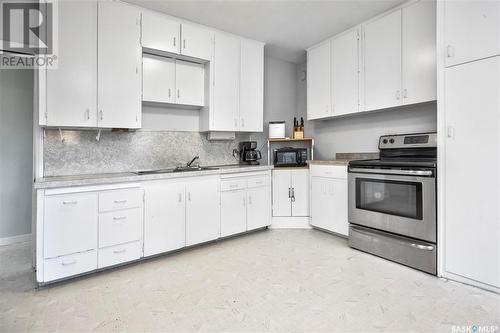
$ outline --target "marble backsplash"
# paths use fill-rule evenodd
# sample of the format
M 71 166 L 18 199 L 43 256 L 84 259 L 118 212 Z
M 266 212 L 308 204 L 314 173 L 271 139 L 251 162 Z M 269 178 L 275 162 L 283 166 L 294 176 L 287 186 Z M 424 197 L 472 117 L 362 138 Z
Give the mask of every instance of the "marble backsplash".
M 103 173 L 124 172 L 153 169 L 170 168 L 186 164 L 196 155 L 200 156 L 200 165 L 222 165 L 239 163 L 232 155 L 233 149 L 237 147 L 239 141 L 250 139 L 248 134 L 238 134 L 235 141 L 208 141 L 205 133 L 193 132 L 153 131 L 136 131 L 124 132 L 102 131 L 98 142 L 96 130 L 62 130 L 64 140 L 62 140 L 59 131 L 55 129 L 47 129 L 44 135 L 44 176 L 55 176 Z

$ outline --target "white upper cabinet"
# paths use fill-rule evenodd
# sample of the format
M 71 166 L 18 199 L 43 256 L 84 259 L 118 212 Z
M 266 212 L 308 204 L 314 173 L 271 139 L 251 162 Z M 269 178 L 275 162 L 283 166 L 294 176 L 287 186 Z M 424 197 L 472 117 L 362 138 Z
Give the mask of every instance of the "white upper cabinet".
M 429 101 L 436 100 L 437 96 L 436 45 L 436 1 L 420 1 L 402 9 L 402 91 L 401 95 L 403 104 L 411 104 Z
M 331 75 L 332 79 L 332 83 L 333 115 L 335 116 L 348 114 L 358 112 L 359 110 L 359 29 L 356 28 L 332 39 L 332 44 L 331 61 L 332 71 Z
M 445 27 L 444 31 L 445 55 L 445 62 L 446 66 L 450 66 L 480 59 L 500 54 L 500 27 L 499 23 L 500 15 L 500 1 L 444 1 L 444 15 Z
M 210 125 L 210 130 L 219 131 L 234 131 L 238 129 L 239 117 L 238 119 L 239 99 L 239 85 L 240 63 L 240 40 L 235 37 L 221 33 L 216 33 L 215 38 L 215 54 L 213 68 L 213 96 Z
M 119 2 L 111 1 L 101 1 L 98 8 L 98 89 L 98 126 L 106 128 L 141 128 L 142 76 L 142 51 L 140 39 L 141 35 L 141 27 L 140 23 L 141 13 L 137 7 Z
M 58 67 L 55 71 L 50 69 L 46 71 L 46 114 L 45 125 L 56 126 L 97 127 L 97 121 L 97 20 L 97 1 L 83 1 L 59 1 L 57 6 L 59 19 L 58 28 Z
M 198 106 L 203 106 L 204 102 L 204 65 L 185 61 L 176 60 L 176 103 L 178 104 Z
M 175 103 L 175 87 L 176 75 L 175 73 L 176 67 L 174 59 L 156 56 L 155 55 L 143 54 L 143 101 L 162 103 Z
M 373 21 L 364 24 L 364 76 L 365 80 L 364 103 L 364 111 L 373 110 L 386 108 L 401 105 L 401 10 L 395 10 Z
M 242 39 L 241 44 L 240 85 L 239 108 L 239 130 L 243 132 L 262 132 L 263 128 L 263 112 L 264 58 L 264 47 L 262 43 L 248 40 Z
M 331 97 L 331 81 L 330 77 L 331 65 L 331 43 L 329 41 L 308 50 L 307 55 L 307 119 L 314 119 L 332 116 Z
M 181 54 L 187 56 L 193 57 L 205 60 L 211 60 L 213 52 L 213 38 L 214 34 L 213 31 L 201 26 L 184 23 L 182 23 L 181 28 L 181 37 L 182 39 L 180 47 L 181 47 Z
M 180 53 L 180 22 L 160 13 L 144 10 L 142 14 L 142 47 L 172 53 Z

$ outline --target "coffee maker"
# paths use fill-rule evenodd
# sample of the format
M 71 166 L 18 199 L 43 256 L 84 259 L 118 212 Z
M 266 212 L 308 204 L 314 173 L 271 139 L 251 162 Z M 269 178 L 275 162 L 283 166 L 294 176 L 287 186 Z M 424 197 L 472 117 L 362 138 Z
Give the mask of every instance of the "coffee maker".
M 258 160 L 262 159 L 262 155 L 260 150 L 257 149 L 257 142 L 255 141 L 243 141 L 238 144 L 239 155 L 239 159 L 240 163 L 244 164 L 255 165 L 259 165 L 259 164 Z

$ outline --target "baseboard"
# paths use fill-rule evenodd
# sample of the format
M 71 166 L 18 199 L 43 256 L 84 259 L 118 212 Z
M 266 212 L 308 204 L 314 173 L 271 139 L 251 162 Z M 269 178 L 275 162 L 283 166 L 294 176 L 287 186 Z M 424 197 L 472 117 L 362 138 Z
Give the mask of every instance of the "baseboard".
M 492 292 L 497 293 L 495 294 L 500 294 L 500 288 L 471 279 L 455 274 L 448 272 L 445 271 L 443 275 L 439 277 L 445 279 L 452 281 L 453 281 L 475 287 Z
M 310 229 L 312 228 L 310 224 L 310 218 L 308 217 L 272 217 L 272 223 L 270 227 L 268 228 L 275 229 Z
M 32 234 L 30 233 L 31 234 L 26 234 L 14 236 L 10 237 L 0 238 L 0 246 L 4 246 L 13 244 L 18 243 L 31 241 Z

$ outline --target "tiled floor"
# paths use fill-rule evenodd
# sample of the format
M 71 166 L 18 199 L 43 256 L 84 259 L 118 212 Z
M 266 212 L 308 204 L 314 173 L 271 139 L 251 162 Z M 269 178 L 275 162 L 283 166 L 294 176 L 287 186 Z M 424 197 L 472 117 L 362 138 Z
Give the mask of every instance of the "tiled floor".
M 269 230 L 204 246 L 38 290 L 34 290 L 34 275 L 30 268 L 30 252 L 26 244 L 0 248 L 0 332 L 29 331 L 234 331 L 331 331 L 452 332 L 471 324 L 500 326 L 500 296 L 492 293 L 457 283 L 445 281 L 394 263 L 348 248 L 345 240 L 314 230 Z

